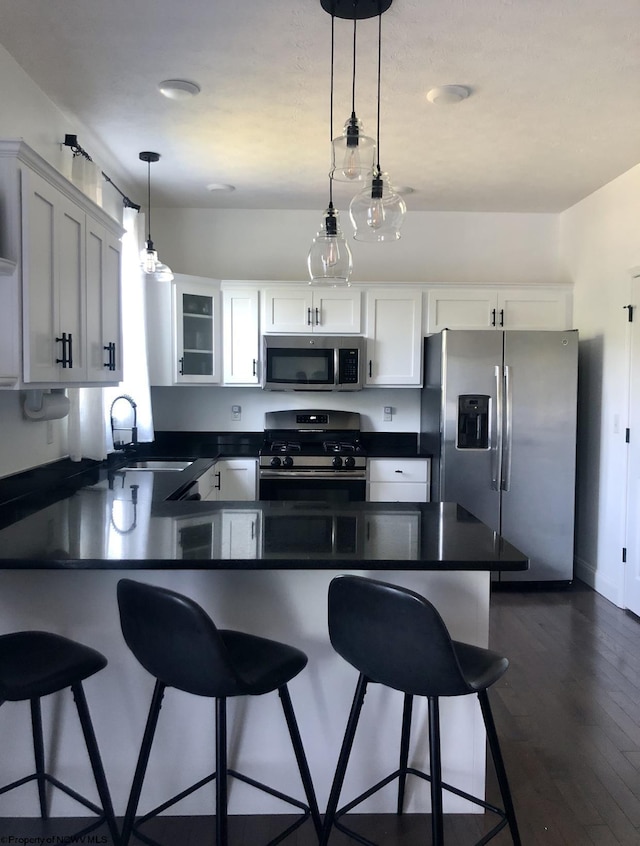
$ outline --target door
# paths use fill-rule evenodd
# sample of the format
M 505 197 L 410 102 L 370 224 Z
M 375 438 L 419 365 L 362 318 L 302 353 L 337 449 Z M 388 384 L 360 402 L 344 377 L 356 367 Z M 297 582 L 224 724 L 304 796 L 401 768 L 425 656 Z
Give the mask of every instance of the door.
M 454 330 L 442 332 L 442 435 L 440 473 L 440 500 L 459 503 L 496 532 L 500 527 L 500 494 L 498 481 L 500 466 L 500 393 L 503 353 L 503 333 L 478 330 Z
M 637 306 L 640 301 L 640 273 L 632 279 L 632 295 L 630 301 L 634 306 L 631 323 L 629 413 L 629 433 L 627 489 L 626 538 L 627 561 L 625 569 L 624 602 L 626 608 L 640 617 L 640 436 L 640 311 Z
M 259 324 L 258 289 L 253 289 L 223 290 L 223 384 L 257 385 L 259 381 Z
M 573 572 L 578 337 L 577 332 L 516 331 L 504 333 L 505 424 L 501 534 L 530 558 L 529 571 L 501 575 L 510 580 L 572 580 Z
M 422 292 L 414 290 L 387 289 L 367 292 L 367 341 L 366 386 L 418 386 L 422 384 Z
M 206 283 L 175 280 L 175 299 L 176 365 L 177 371 L 175 377 L 176 383 L 215 383 L 219 381 L 218 340 L 217 328 L 218 314 L 218 291 Z

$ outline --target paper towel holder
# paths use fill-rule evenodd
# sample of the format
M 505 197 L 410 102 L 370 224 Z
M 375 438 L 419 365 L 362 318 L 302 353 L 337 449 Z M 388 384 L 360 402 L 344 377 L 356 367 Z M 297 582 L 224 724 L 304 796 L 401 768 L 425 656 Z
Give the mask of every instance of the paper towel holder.
M 40 389 L 30 389 L 25 392 L 25 398 L 23 406 L 23 410 L 26 417 L 31 420 L 51 420 L 64 418 L 68 415 L 70 407 L 70 402 L 66 394 L 64 389 L 53 388 L 47 391 Z

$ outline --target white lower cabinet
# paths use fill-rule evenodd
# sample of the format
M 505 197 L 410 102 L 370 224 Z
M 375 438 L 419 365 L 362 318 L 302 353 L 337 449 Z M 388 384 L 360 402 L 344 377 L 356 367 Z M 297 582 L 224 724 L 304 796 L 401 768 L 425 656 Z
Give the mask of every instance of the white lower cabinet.
M 379 458 L 370 458 L 368 462 L 367 501 L 374 502 L 426 502 L 430 500 L 430 459 L 426 458 L 407 459 Z
M 257 459 L 220 459 L 200 479 L 201 496 L 203 500 L 214 501 L 257 501 Z
M 228 558 L 239 559 L 255 559 L 258 555 L 260 537 L 259 528 L 260 524 L 258 511 L 253 512 L 225 510 L 222 515 L 221 544 L 221 556 L 224 560 Z
M 365 536 L 364 541 L 365 555 L 366 559 L 391 560 L 417 560 L 420 547 L 421 514 L 417 513 L 404 513 L 395 511 L 387 514 L 381 513 L 365 516 Z

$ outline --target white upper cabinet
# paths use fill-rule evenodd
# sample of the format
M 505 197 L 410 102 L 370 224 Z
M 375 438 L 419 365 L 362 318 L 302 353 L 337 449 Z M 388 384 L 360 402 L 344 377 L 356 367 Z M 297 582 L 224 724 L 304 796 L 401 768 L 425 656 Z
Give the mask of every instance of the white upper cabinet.
M 505 289 L 470 288 L 431 289 L 428 293 L 428 333 L 432 334 L 445 329 L 516 329 L 520 330 L 557 329 L 562 330 L 571 328 L 572 299 L 570 289 L 558 287 L 529 287 Z
M 263 306 L 262 325 L 264 333 L 292 333 L 359 334 L 361 330 L 361 291 L 354 289 L 312 289 L 307 285 L 301 283 L 290 287 L 274 288 L 266 288 L 263 292 Z
M 367 342 L 366 385 L 391 387 L 418 386 L 422 383 L 422 294 L 421 289 L 391 288 L 367 290 L 366 298 Z
M 214 384 L 220 382 L 219 327 L 219 290 L 210 283 L 195 281 L 186 277 L 176 277 L 174 283 L 175 343 L 176 355 L 175 382 L 195 384 L 201 383 Z
M 17 388 L 65 384 L 71 385 L 114 384 L 121 379 L 120 242 L 122 227 L 21 141 L 0 141 L 0 197 L 4 215 L 0 223 L 0 244 L 10 266 L 15 262 L 14 270 L 6 276 L 0 288 L 0 384 Z
M 223 282 L 222 299 L 223 323 L 223 385 L 258 385 L 260 376 L 259 331 L 259 292 L 257 288 L 225 288 Z

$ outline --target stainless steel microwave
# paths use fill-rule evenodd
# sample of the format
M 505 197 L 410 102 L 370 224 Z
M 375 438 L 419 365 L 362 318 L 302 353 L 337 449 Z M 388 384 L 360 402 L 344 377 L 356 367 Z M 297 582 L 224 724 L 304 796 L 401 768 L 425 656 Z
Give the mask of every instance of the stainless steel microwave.
M 263 388 L 269 390 L 292 391 L 353 391 L 362 389 L 364 350 L 365 338 L 357 336 L 327 336 L 265 335 L 263 354 Z

